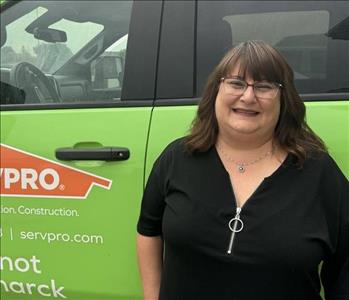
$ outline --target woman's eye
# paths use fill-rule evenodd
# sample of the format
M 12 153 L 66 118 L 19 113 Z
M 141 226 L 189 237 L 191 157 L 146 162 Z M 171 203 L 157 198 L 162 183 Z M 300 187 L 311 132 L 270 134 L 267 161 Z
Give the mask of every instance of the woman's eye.
M 259 90 L 269 90 L 273 89 L 273 85 L 269 84 L 257 84 L 259 85 L 255 85 L 255 88 Z
M 231 87 L 238 89 L 242 89 L 246 86 L 241 82 L 237 81 L 230 81 L 229 83 Z

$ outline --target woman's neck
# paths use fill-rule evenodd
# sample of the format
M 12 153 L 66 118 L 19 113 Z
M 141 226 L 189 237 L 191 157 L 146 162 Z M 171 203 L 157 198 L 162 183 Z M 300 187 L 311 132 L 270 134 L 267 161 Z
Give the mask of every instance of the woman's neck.
M 243 138 L 239 139 L 228 137 L 218 134 L 217 140 L 216 144 L 219 145 L 224 148 L 236 152 L 241 152 L 239 151 L 247 152 L 251 152 L 263 150 L 265 149 L 270 150 L 273 146 L 275 142 L 274 141 L 273 136 L 269 136 L 262 138 L 247 138 L 249 139 Z
M 251 161 L 256 159 L 256 157 L 260 157 L 269 153 L 273 154 L 277 151 L 275 143 L 272 136 L 268 138 L 257 140 L 249 141 L 248 143 L 230 139 L 222 136 L 218 135 L 216 145 L 222 152 L 231 157 L 235 160 L 242 161 L 242 162 Z
M 263 157 L 263 162 L 274 160 L 282 163 L 286 157 L 287 153 L 274 137 L 273 135 L 269 136 L 264 136 L 264 138 L 259 138 L 255 135 L 253 138 L 244 136 L 241 140 L 235 136 L 229 136 L 219 133 L 216 142 L 216 147 L 219 154 L 229 158 L 230 161 L 240 162 L 246 164 L 256 160 Z

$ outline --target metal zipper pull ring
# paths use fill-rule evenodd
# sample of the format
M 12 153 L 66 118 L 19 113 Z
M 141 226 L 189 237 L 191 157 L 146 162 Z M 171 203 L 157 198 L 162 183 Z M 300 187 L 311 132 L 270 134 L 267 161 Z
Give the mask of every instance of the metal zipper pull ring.
M 234 240 L 235 238 L 235 234 L 242 231 L 244 225 L 240 217 L 241 208 L 239 207 L 237 207 L 235 217 L 230 220 L 228 225 L 230 230 L 232 231 L 227 252 L 229 254 L 231 254 Z M 238 224 L 240 224 L 240 226 L 238 229 Z
M 231 231 L 237 233 L 241 231 L 242 231 L 242 230 L 244 226 L 244 225 L 241 219 L 237 217 L 235 217 L 229 221 L 229 227 Z M 237 224 L 239 224 L 240 222 L 240 228 L 237 229 Z M 231 226 L 233 222 L 234 222 L 233 226 Z

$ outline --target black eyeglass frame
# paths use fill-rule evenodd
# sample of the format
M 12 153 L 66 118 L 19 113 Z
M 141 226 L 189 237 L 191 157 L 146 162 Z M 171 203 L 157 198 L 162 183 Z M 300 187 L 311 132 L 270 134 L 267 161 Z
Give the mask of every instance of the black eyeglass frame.
M 238 78 L 232 77 L 221 77 L 220 80 L 220 82 L 222 82 L 226 79 L 235 79 L 245 83 L 246 85 L 246 90 L 250 85 L 254 90 L 254 86 L 257 82 L 257 84 L 259 83 L 263 83 L 260 81 L 258 81 L 252 84 L 248 84 L 245 80 L 242 80 Z M 269 81 L 266 82 L 271 83 L 275 85 L 277 86 L 275 87 L 282 89 L 283 87 L 283 85 L 277 82 Z

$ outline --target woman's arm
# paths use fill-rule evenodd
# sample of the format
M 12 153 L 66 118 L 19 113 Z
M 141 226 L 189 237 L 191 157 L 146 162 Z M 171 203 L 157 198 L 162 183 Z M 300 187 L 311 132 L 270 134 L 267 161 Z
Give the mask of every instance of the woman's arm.
M 158 300 L 159 296 L 161 276 L 162 265 L 163 251 L 163 241 L 161 236 L 150 237 L 137 234 L 137 246 L 138 262 L 142 281 L 143 291 L 144 300 Z
M 324 180 L 322 183 L 323 188 L 322 193 L 328 200 L 325 209 L 327 213 L 325 221 L 327 221 L 328 227 L 328 232 L 331 238 L 332 244 L 324 261 L 321 272 L 321 277 L 324 288 L 325 296 L 325 300 L 345 300 L 349 299 L 349 182 L 332 159 L 328 161 L 329 166 L 325 170 Z

